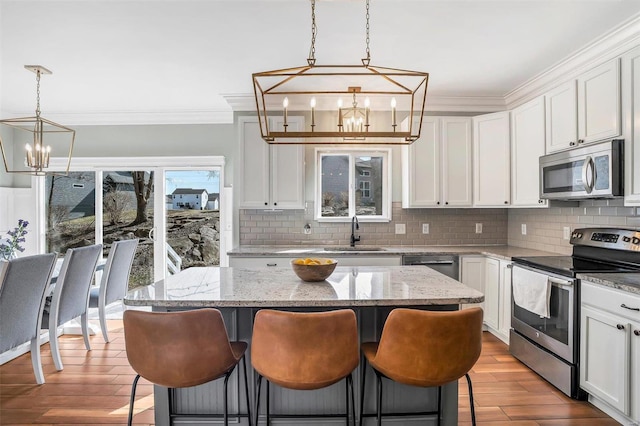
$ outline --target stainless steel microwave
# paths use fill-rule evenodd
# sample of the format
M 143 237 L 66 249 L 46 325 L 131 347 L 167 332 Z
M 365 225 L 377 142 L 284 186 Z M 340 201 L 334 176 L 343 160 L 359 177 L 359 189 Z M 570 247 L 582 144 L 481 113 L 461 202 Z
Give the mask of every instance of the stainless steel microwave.
M 624 139 L 615 139 L 608 141 L 582 146 L 546 155 L 539 158 L 540 175 L 540 197 L 544 199 L 553 199 L 564 200 L 598 198 L 611 198 L 623 195 L 624 169 Z

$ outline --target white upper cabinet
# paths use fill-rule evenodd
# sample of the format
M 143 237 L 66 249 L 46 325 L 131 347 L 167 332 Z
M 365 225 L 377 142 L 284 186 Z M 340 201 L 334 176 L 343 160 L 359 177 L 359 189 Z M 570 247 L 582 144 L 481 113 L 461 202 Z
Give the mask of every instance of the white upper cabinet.
M 495 113 L 479 116 L 473 118 L 474 131 L 473 138 L 474 164 L 474 178 L 473 205 L 484 207 L 504 207 L 510 205 L 510 124 L 509 111 Z
M 512 110 L 511 117 L 511 205 L 521 207 L 546 207 L 548 203 L 539 198 L 539 157 L 545 154 L 545 99 L 541 96 Z
M 304 195 L 304 145 L 269 145 L 261 137 L 259 125 L 256 117 L 240 117 L 239 122 L 240 138 L 239 207 L 257 209 L 261 208 L 278 209 L 303 209 L 305 204 Z M 288 123 L 292 131 L 302 127 L 303 123 L 302 117 L 288 117 Z M 282 122 L 274 120 L 271 124 L 276 127 L 282 126 Z
M 620 68 L 620 60 L 617 58 L 594 68 L 578 77 L 578 143 L 588 143 L 606 139 L 610 139 L 621 135 Z
M 622 56 L 622 80 L 623 124 L 623 135 L 625 142 L 625 204 L 630 205 L 640 205 L 640 85 L 640 46 Z
M 463 117 L 424 117 L 420 139 L 408 146 L 402 147 L 403 169 L 403 208 L 446 207 L 472 206 L 471 190 L 471 142 L 471 119 Z
M 620 77 L 620 60 L 616 58 L 590 70 L 552 90 L 545 94 L 547 127 L 546 134 L 546 152 L 550 153 L 584 143 L 589 143 L 614 138 L 621 135 Z
M 546 153 L 550 153 L 556 151 L 564 149 L 577 144 L 577 85 L 575 80 L 572 80 L 550 91 L 545 95 L 546 117 Z

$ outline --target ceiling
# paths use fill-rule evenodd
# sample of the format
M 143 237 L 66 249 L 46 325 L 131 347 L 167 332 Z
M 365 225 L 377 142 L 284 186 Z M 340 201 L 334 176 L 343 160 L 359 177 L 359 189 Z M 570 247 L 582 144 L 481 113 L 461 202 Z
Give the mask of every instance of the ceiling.
M 309 0 L 0 0 L 0 110 L 3 118 L 33 114 L 35 107 L 35 75 L 22 67 L 27 64 L 41 64 L 54 72 L 41 79 L 41 115 L 68 124 L 90 124 L 232 122 L 232 110 L 227 98 L 252 94 L 251 72 L 305 65 L 310 46 L 311 9 Z M 371 64 L 430 72 L 428 97 L 463 97 L 500 98 L 604 34 L 640 14 L 640 0 L 485 1 L 371 0 Z M 365 55 L 365 0 L 318 0 L 316 6 L 317 34 L 316 53 L 317 64 L 356 63 Z

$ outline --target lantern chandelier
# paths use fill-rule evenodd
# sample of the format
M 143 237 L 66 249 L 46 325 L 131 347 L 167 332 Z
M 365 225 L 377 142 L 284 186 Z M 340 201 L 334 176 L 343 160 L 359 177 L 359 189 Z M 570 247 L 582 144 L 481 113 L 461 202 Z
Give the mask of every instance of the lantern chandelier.
M 316 65 L 315 46 L 317 31 L 315 16 L 315 0 L 311 0 L 312 21 L 310 54 L 306 66 L 254 73 L 253 78 L 254 91 L 262 138 L 269 144 L 324 144 L 347 143 L 380 144 L 410 144 L 419 138 L 426 99 L 429 73 L 382 67 L 370 65 L 369 0 L 366 0 L 366 57 L 361 59 L 362 65 Z M 291 123 L 290 118 L 296 113 L 307 117 L 304 128 L 297 128 L 297 123 Z
M 7 173 L 19 173 L 43 176 L 49 166 L 50 156 L 57 154 L 68 153 L 68 160 L 64 174 L 68 174 L 70 165 L 75 136 L 74 130 L 41 117 L 40 104 L 40 79 L 42 74 L 53 74 L 50 70 L 40 65 L 25 65 L 25 68 L 36 74 L 37 90 L 35 116 L 0 120 L 0 125 L 8 126 L 15 129 L 32 133 L 30 140 L 25 146 L 25 168 L 13 169 L 13 162 L 9 157 L 0 134 L 0 148 Z M 46 142 L 44 136 L 48 134 Z M 18 136 L 18 131 L 13 134 Z

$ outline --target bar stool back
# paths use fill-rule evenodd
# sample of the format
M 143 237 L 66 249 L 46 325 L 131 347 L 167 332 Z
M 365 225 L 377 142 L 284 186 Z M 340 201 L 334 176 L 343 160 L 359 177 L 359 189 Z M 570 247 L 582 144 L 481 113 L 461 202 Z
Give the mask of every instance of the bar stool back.
M 438 410 L 427 414 L 437 414 L 439 425 L 441 404 L 440 397 L 441 386 L 465 376 L 468 382 L 472 421 L 475 426 L 475 414 L 471 380 L 468 374 L 480 355 L 482 342 L 482 326 L 483 310 L 477 307 L 453 312 L 415 310 L 402 308 L 394 309 L 386 320 L 380 341 L 363 343 L 361 348 L 366 361 L 370 364 L 377 376 L 377 412 L 378 424 L 381 424 L 382 376 L 400 383 L 421 387 L 438 387 Z M 361 409 L 360 423 L 362 425 L 366 370 L 365 365 L 362 378 Z
M 254 322 L 251 350 L 252 365 L 258 373 L 255 415 L 255 424 L 258 425 L 261 381 L 263 377 L 267 380 L 267 405 L 266 409 L 267 425 L 270 421 L 269 404 L 269 383 L 272 382 L 284 388 L 296 390 L 314 390 L 326 387 L 346 378 L 346 418 L 349 423 L 349 407 L 355 425 L 355 410 L 352 374 L 359 362 L 358 337 L 356 317 L 354 311 L 346 309 L 326 312 L 303 313 L 266 310 L 257 311 Z
M 152 383 L 169 388 L 179 388 L 199 385 L 224 377 L 224 424 L 228 425 L 227 394 L 228 379 L 239 361 L 243 360 L 247 413 L 248 418 L 251 425 L 249 395 L 246 368 L 245 354 L 247 342 L 229 342 L 223 318 L 218 309 L 207 309 L 164 313 L 127 310 L 123 315 L 126 353 L 130 364 L 137 374 L 132 386 L 128 424 L 132 424 L 133 408 L 137 382 L 141 376 Z

